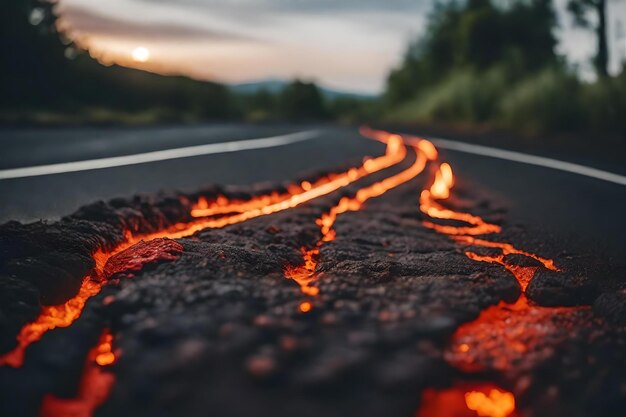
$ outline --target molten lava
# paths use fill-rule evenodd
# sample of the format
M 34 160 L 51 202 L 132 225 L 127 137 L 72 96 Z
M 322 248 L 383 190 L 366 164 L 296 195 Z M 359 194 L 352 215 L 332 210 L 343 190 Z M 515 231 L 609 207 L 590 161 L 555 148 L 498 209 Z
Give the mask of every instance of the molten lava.
M 497 225 L 485 222 L 482 218 L 466 213 L 458 212 L 447 209 L 435 201 L 438 200 L 447 199 L 450 194 L 450 190 L 454 184 L 454 177 L 450 165 L 444 162 L 437 171 L 434 182 L 429 190 L 423 190 L 420 196 L 420 210 L 431 218 L 438 219 L 453 220 L 470 224 L 472 226 L 457 226 L 441 225 L 426 221 L 422 222 L 425 226 L 443 234 L 452 235 L 481 235 L 501 232 L 501 227 Z
M 425 169 L 427 162 L 438 157 L 438 150 L 427 140 L 364 128 L 361 134 L 387 144 L 384 156 L 365 160 L 362 165 L 341 173 L 330 174 L 313 182 L 304 181 L 286 188 L 286 192 L 275 192 L 242 200 L 219 196 L 212 201 L 201 197 L 190 212 L 195 221 L 178 224 L 156 233 L 134 236 L 128 233 L 125 241 L 108 253 L 100 250 L 92 254 L 97 266 L 90 275 L 85 277 L 77 295 L 62 305 L 43 307 L 39 318 L 22 328 L 17 338 L 17 348 L 0 357 L 0 365 L 22 366 L 26 348 L 52 329 L 71 325 L 80 315 L 88 299 L 98 294 L 111 276 L 122 273 L 131 275 L 150 262 L 176 259 L 182 251 L 182 246 L 170 239 L 186 237 L 206 228 L 219 228 L 290 209 L 336 191 L 370 175 L 401 163 L 407 156 L 406 144 L 415 151 L 415 160 L 409 168 L 358 190 L 354 196 L 341 198 L 338 203 L 315 220 L 320 230 L 320 238 L 312 248 L 302 248 L 302 265 L 285 267 L 285 276 L 297 282 L 306 296 L 317 296 L 320 290 L 310 284 L 315 280 L 321 247 L 336 238 L 335 223 L 341 214 L 360 210 L 368 199 L 377 197 L 415 178 Z M 477 319 L 458 328 L 453 337 L 451 347 L 445 354 L 446 360 L 458 369 L 467 372 L 490 370 L 507 371 L 513 364 L 524 360 L 531 347 L 535 350 L 535 360 L 541 360 L 551 353 L 550 347 L 541 342 L 559 324 L 549 322 L 556 312 L 574 310 L 532 306 L 524 294 L 514 304 L 501 303 L 484 310 Z M 497 255 L 482 255 L 468 250 L 465 255 L 472 260 L 502 265 L 514 275 L 524 293 L 538 267 L 559 271 L 553 260 L 519 249 L 509 243 L 487 240 L 478 236 L 501 233 L 501 226 L 487 222 L 478 216 L 446 208 L 440 201 L 448 199 L 455 180 L 450 164 L 440 164 L 430 188 L 422 191 L 419 197 L 419 208 L 429 219 L 422 222 L 425 226 L 462 244 L 500 250 Z M 108 330 L 103 332 L 99 342 L 88 354 L 77 397 L 73 399 L 61 399 L 51 395 L 45 396 L 41 410 L 41 417 L 76 416 L 87 417 L 107 399 L 115 378 L 107 369 L 116 359 L 112 346 L 113 337 Z M 475 384 L 441 391 L 429 390 L 425 391 L 418 417 L 460 417 L 464 416 L 509 417 L 515 414 L 515 396 L 491 384 Z M 535 260 L 540 266 L 534 267 L 519 266 L 509 261 L 506 255 L 521 255 Z M 312 301 L 302 301 L 298 306 L 300 313 L 310 313 L 314 307 Z
M 422 393 L 421 405 L 415 417 L 511 417 L 515 416 L 515 399 L 513 394 L 502 389 L 491 383 L 463 383 L 444 390 L 427 389 Z
M 550 354 L 549 348 L 537 349 L 547 334 L 552 332 L 555 328 L 548 325 L 549 318 L 554 315 L 556 309 L 531 306 L 524 293 L 513 305 L 502 302 L 483 311 L 477 319 L 458 328 L 453 337 L 451 347 L 444 355 L 447 362 L 463 372 L 478 372 L 488 370 L 507 371 L 514 363 L 519 365 L 523 361 L 534 363 Z M 438 232 L 449 236 L 455 241 L 463 244 L 500 250 L 500 254 L 492 255 L 483 255 L 470 251 L 466 252 L 467 257 L 476 261 L 500 264 L 514 275 L 523 293 L 539 267 L 520 266 L 508 261 L 505 256 L 515 254 L 531 258 L 547 269 L 558 271 L 554 261 L 529 252 L 518 249 L 509 243 L 486 240 L 475 236 L 500 233 L 502 227 L 484 221 L 481 217 L 448 209 L 436 201 L 448 199 L 454 180 L 451 167 L 447 164 L 442 164 L 437 171 L 432 185 L 429 190 L 423 190 L 420 196 L 420 210 L 433 220 L 451 220 L 465 223 L 470 226 L 441 225 L 427 220 L 423 222 L 425 226 Z M 468 409 L 475 411 L 478 416 L 493 417 L 506 417 L 515 411 L 515 399 L 513 394 L 493 388 L 488 391 L 470 391 L 465 393 L 465 401 Z M 527 358 L 528 352 L 531 348 L 535 349 L 535 356 L 530 362 Z M 448 406 L 441 403 L 442 410 Z M 432 395 L 437 396 L 439 392 L 435 391 Z
M 480 417 L 508 417 L 515 409 L 515 400 L 513 394 L 507 392 L 503 392 L 497 389 L 492 389 L 487 393 L 476 391 L 472 391 L 465 394 L 465 399 L 468 409 L 475 411 Z
M 0 356 L 0 366 L 7 365 L 13 367 L 20 367 L 23 363 L 25 350 L 30 344 L 39 340 L 48 331 L 58 327 L 68 327 L 79 317 L 88 299 L 98 294 L 102 286 L 101 282 L 92 280 L 90 276 L 84 278 L 81 286 L 77 295 L 64 304 L 56 306 L 44 306 L 38 318 L 33 322 L 24 326 L 21 330 L 17 337 L 18 344 L 12 351 Z
M 414 147 L 416 161 L 407 169 L 373 184 L 362 188 L 357 191 L 354 197 L 342 197 L 338 203 L 316 220 L 316 224 L 320 227 L 321 237 L 313 248 L 302 248 L 303 264 L 299 266 L 286 266 L 284 273 L 287 278 L 292 279 L 299 284 L 303 293 L 312 297 L 319 293 L 319 288 L 309 286 L 317 277 L 315 272 L 317 267 L 320 248 L 324 243 L 334 240 L 336 236 L 335 232 L 332 228 L 339 215 L 348 212 L 358 211 L 368 199 L 378 197 L 418 176 L 425 168 L 429 156 L 420 149 L 429 147 L 426 140 L 422 141 Z M 388 140 L 395 140 L 391 136 Z
M 494 256 L 482 255 L 471 252 L 466 252 L 466 256 L 477 261 L 500 264 L 513 273 L 524 292 L 537 268 L 524 268 L 506 261 L 504 256 L 514 254 L 534 259 L 546 268 L 555 271 L 559 271 L 553 260 L 525 251 L 518 249 L 509 243 L 492 241 L 474 237 L 478 235 L 493 234 L 501 232 L 501 227 L 484 221 L 481 217 L 448 209 L 436 201 L 446 199 L 450 196 L 450 190 L 454 184 L 454 178 L 451 167 L 446 162 L 439 167 L 430 190 L 423 190 L 420 196 L 420 210 L 430 218 L 437 219 L 453 220 L 467 223 L 472 226 L 456 226 L 436 224 L 430 221 L 424 221 L 423 225 L 440 233 L 448 235 L 457 242 L 480 247 L 499 249 L 502 253 Z
M 0 357 L 0 366 L 8 365 L 14 367 L 19 367 L 23 364 L 25 349 L 31 344 L 39 340 L 48 331 L 58 327 L 66 327 L 72 324 L 80 315 L 87 300 L 99 293 L 106 280 L 102 278 L 105 264 L 113 256 L 144 240 L 151 241 L 160 238 L 172 239 L 186 237 L 206 228 L 220 228 L 258 217 L 294 208 L 314 199 L 331 193 L 371 174 L 400 163 L 405 157 L 407 152 L 401 137 L 392 134 L 386 141 L 387 147 L 384 156 L 365 160 L 362 165 L 342 173 L 330 175 L 313 183 L 302 183 L 300 188 L 291 190 L 288 195 L 273 195 L 254 198 L 248 202 L 229 202 L 218 198 L 217 206 L 210 206 L 208 202 L 201 200 L 191 214 L 204 216 L 235 212 L 235 214 L 217 218 L 202 219 L 189 223 L 179 223 L 166 230 L 150 234 L 134 236 L 127 232 L 127 239 L 110 252 L 98 251 L 93 256 L 96 263 L 96 270 L 90 275 L 85 277 L 77 295 L 62 305 L 44 307 L 40 315 L 35 321 L 24 326 L 17 337 L 17 346 L 11 351 Z
M 40 417 L 90 417 L 96 409 L 102 405 L 107 399 L 115 381 L 114 375 L 105 368 L 114 363 L 116 358 L 112 346 L 113 337 L 109 331 L 104 330 L 97 345 L 89 351 L 83 371 L 78 392 L 76 398 L 68 399 L 61 398 L 51 395 L 46 395 L 43 400 L 40 412 Z
M 99 250 L 94 256 L 96 263 L 96 269 L 93 274 L 85 277 L 77 295 L 63 304 L 56 306 L 44 306 L 39 316 L 35 321 L 24 326 L 17 337 L 18 344 L 14 349 L 4 355 L 0 356 L 0 366 L 20 367 L 23 363 L 26 348 L 31 344 L 38 341 L 48 331 L 58 327 L 69 327 L 80 315 L 88 299 L 98 294 L 108 278 L 117 273 L 140 270 L 146 264 L 158 261 L 171 261 L 177 259 L 183 249 L 179 243 L 168 239 L 155 239 L 147 243 L 141 241 L 130 247 L 126 244 L 107 254 Z

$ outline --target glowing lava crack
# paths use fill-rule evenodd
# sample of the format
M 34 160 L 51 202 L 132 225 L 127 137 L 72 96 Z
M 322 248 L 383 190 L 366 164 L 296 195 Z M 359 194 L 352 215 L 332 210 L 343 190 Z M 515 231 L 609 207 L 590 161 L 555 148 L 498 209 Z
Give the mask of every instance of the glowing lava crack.
M 365 159 L 361 165 L 249 198 L 233 198 L 225 193 L 184 203 L 184 213 L 150 233 L 134 235 L 127 231 L 125 240 L 108 252 L 101 249 L 92 254 L 95 268 L 84 278 L 77 294 L 62 305 L 42 307 L 38 319 L 22 327 L 14 349 L 0 357 L 0 364 L 18 368 L 24 363 L 26 349 L 53 328 L 70 326 L 79 318 L 88 300 L 98 294 L 109 281 L 130 278 L 144 271 L 146 280 L 125 282 L 125 290 L 153 291 L 159 308 L 142 305 L 140 313 L 122 311 L 123 321 L 109 310 L 106 326 L 116 330 L 120 320 L 130 334 L 158 322 L 160 312 L 173 322 L 172 329 L 186 322 L 170 310 L 171 280 L 172 274 L 191 266 L 199 267 L 210 279 L 181 275 L 174 285 L 182 287 L 191 282 L 190 289 L 181 290 L 180 304 L 202 317 L 207 310 L 219 317 L 221 307 L 237 298 L 237 308 L 224 313 L 224 322 L 211 316 L 201 340 L 186 340 L 188 329 L 180 330 L 186 337 L 170 341 L 168 331 L 157 335 L 169 341 L 161 346 L 136 344 L 162 350 L 183 361 L 206 360 L 203 354 L 234 350 L 227 343 L 243 322 L 257 326 L 232 343 L 246 343 L 245 337 L 263 339 L 263 346 L 237 354 L 237 362 L 251 364 L 256 373 L 297 384 L 320 384 L 335 376 L 349 380 L 342 372 L 380 354 L 380 345 L 411 355 L 416 351 L 400 346 L 405 340 L 415 341 L 415 332 L 434 338 L 411 347 L 430 359 L 436 356 L 442 367 L 454 369 L 455 381 L 448 389 L 424 389 L 417 417 L 518 417 L 525 404 L 517 386 L 511 386 L 503 376 L 499 383 L 480 381 L 517 372 L 516 377 L 550 357 L 554 350 L 543 340 L 554 334 L 560 316 L 565 319 L 582 308 L 550 308 L 533 305 L 524 293 L 538 270 L 561 271 L 555 261 L 502 240 L 502 227 L 475 214 L 454 209 L 452 190 L 456 179 L 448 163 L 433 164 L 434 179 L 418 196 L 413 183 L 439 155 L 429 140 L 364 128 L 360 133 L 387 145 L 384 155 Z M 97 328 L 102 332 L 97 344 L 87 353 L 79 387 L 73 399 L 46 394 L 41 404 L 40 417 L 89 416 L 105 402 L 116 380 L 112 368 L 122 353 L 133 363 L 121 332 L 115 335 L 108 329 Z M 365 249 L 343 242 L 352 252 L 339 248 L 335 226 L 342 215 L 362 210 L 369 201 L 387 194 L 391 202 L 404 194 L 389 192 L 402 186 L 414 195 L 410 209 L 392 209 L 384 227 L 399 243 L 390 244 L 376 234 Z M 179 242 L 172 239 L 188 237 L 201 230 L 222 228 L 299 207 L 325 195 L 334 204 L 324 212 L 314 211 L 319 234 L 310 235 L 310 228 L 289 230 L 287 241 L 275 230 L 264 234 L 268 223 L 252 224 Z M 492 293 L 474 299 L 485 308 L 476 316 L 478 308 L 464 310 L 453 321 L 454 312 L 445 311 L 445 300 L 429 300 L 438 297 L 437 288 L 462 300 L 474 295 L 467 283 Z M 301 356 L 299 349 L 319 349 L 324 336 L 342 338 L 344 328 L 331 329 L 340 320 L 354 320 L 345 335 L 346 345 L 338 343 L 318 358 L 310 350 Z M 328 275 L 329 291 L 316 300 L 320 290 L 316 283 L 322 254 L 336 264 L 337 276 Z M 240 273 L 241 253 L 246 255 L 245 264 L 254 272 L 263 271 L 262 279 L 231 279 L 231 272 Z M 273 280 L 281 265 L 284 276 L 298 284 L 303 294 L 296 309 L 292 304 L 294 287 Z M 522 295 L 513 303 L 498 302 L 518 289 L 508 273 L 470 261 L 499 265 L 514 275 Z M 280 368 L 300 357 L 304 375 L 279 374 Z M 117 364 L 120 391 L 130 374 L 125 359 Z M 369 258 L 377 273 L 370 276 L 351 264 Z M 442 355 L 433 354 L 434 343 L 446 343 L 440 334 L 453 335 Z M 422 308 L 432 314 L 432 323 L 413 323 Z M 398 382 L 368 363 L 368 370 L 390 384 Z M 302 243 L 300 263 L 285 263 Z M 257 297 L 251 312 L 243 312 L 250 293 Z M 400 256 L 407 234 L 415 248 Z M 367 221 L 356 217 L 346 230 L 356 230 Z M 320 339 L 312 326 L 332 327 Z M 380 284 L 396 278 L 395 292 Z M 355 192 L 333 195 L 353 183 Z M 340 262 L 346 263 L 347 278 L 341 277 Z M 310 214 L 308 209 L 294 212 L 294 218 Z M 439 267 L 450 259 L 452 264 L 439 274 Z M 533 265 L 515 263 L 525 256 Z M 348 296 L 332 294 L 333 286 Z M 413 227 L 418 240 L 403 226 Z M 141 376 L 152 371 L 143 365 Z M 372 296 L 359 305 L 362 295 Z M 423 370 L 421 361 L 411 365 Z M 227 246 L 237 255 L 230 258 Z M 440 275 L 451 282 L 441 283 Z
M 218 198 L 213 206 L 202 198 L 190 214 L 201 217 L 225 213 L 237 213 L 217 218 L 203 218 L 190 223 L 178 223 L 164 231 L 145 235 L 133 236 L 128 232 L 127 241 L 119 245 L 111 252 L 98 251 L 93 256 L 96 262 L 96 271 L 85 277 L 77 295 L 62 305 L 44 307 L 37 320 L 24 326 L 17 337 L 18 343 L 15 349 L 0 357 L 0 366 L 5 365 L 19 367 L 23 363 L 25 349 L 31 344 L 39 340 L 48 331 L 58 327 L 66 327 L 72 324 L 80 315 L 87 300 L 99 293 L 107 278 L 102 276 L 106 264 L 110 258 L 135 244 L 144 240 L 149 241 L 160 238 L 176 239 L 192 235 L 198 231 L 209 228 L 220 228 L 252 219 L 261 216 L 267 215 L 294 208 L 314 199 L 331 193 L 369 175 L 397 164 L 405 158 L 407 152 L 400 136 L 395 136 L 388 141 L 385 155 L 372 159 L 368 159 L 360 166 L 338 174 L 333 174 L 319 180 L 313 184 L 309 183 L 303 184 L 301 188 L 295 188 L 287 195 L 271 194 L 267 196 L 254 198 L 247 202 L 236 201 L 231 203 Z

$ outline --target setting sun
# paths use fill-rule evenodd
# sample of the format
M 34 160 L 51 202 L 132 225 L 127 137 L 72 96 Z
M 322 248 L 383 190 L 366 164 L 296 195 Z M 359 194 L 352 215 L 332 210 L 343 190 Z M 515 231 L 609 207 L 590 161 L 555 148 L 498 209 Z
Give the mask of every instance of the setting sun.
M 150 52 L 147 48 L 143 47 L 137 47 L 132 51 L 131 55 L 133 60 L 137 62 L 146 62 L 149 60 L 150 56 Z

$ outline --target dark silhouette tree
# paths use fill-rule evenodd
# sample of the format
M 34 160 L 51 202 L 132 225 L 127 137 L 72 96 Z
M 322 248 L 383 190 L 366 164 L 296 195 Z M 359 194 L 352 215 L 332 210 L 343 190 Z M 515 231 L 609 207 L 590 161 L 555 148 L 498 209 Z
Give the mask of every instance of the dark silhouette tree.
M 292 120 L 315 120 L 328 118 L 329 114 L 325 104 L 324 99 L 317 86 L 313 83 L 305 82 L 300 80 L 296 80 L 285 87 L 279 98 L 280 106 L 283 117 Z
M 191 117 L 200 119 L 227 118 L 237 113 L 229 90 L 222 85 L 180 77 L 169 77 L 118 66 L 105 67 L 86 54 L 75 54 L 76 49 L 56 28 L 55 0 L 10 0 L 0 7 L 0 107 L 18 111 L 41 110 L 76 114 L 90 108 L 107 108 L 118 112 L 158 110 L 175 119 Z
M 2 88 L 0 104 L 15 106 L 52 104 L 58 102 L 63 89 L 67 60 L 64 55 L 68 45 L 64 44 L 55 27 L 54 2 L 42 0 L 13 0 L 3 5 L 0 15 L 0 84 Z

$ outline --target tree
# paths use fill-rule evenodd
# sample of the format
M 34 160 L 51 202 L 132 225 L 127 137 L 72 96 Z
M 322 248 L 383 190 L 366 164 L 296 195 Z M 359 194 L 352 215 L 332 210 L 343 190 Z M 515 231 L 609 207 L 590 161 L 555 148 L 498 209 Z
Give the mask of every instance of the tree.
M 290 120 L 306 120 L 325 119 L 329 117 L 328 111 L 323 98 L 317 86 L 313 83 L 304 82 L 300 80 L 296 80 L 285 87 L 280 96 L 280 105 L 283 116 Z
M 0 84 L 1 88 L 0 105 L 17 107 L 24 105 L 40 105 L 56 103 L 64 90 L 63 83 L 67 73 L 67 60 L 64 55 L 66 47 L 56 30 L 54 8 L 56 3 L 45 0 L 13 0 L 4 5 L 0 18 Z
M 607 27 L 606 10 L 607 0 L 568 0 L 568 10 L 573 14 L 576 24 L 582 27 L 591 28 L 596 32 L 597 42 L 597 51 L 594 63 L 598 76 L 605 77 L 608 75 L 608 63 L 609 57 L 607 37 Z M 595 26 L 590 19 L 590 16 L 595 14 L 597 20 Z
M 459 70 L 481 73 L 496 66 L 507 67 L 507 73 L 512 78 L 524 76 L 550 66 L 557 65 L 559 60 L 555 52 L 557 42 L 554 32 L 556 20 L 551 0 L 513 0 L 505 2 L 494 0 L 469 0 L 465 2 L 449 0 L 444 3 L 437 3 L 429 17 L 425 35 L 410 45 L 401 66 L 390 73 L 387 83 L 386 100 L 392 105 L 409 100 Z

